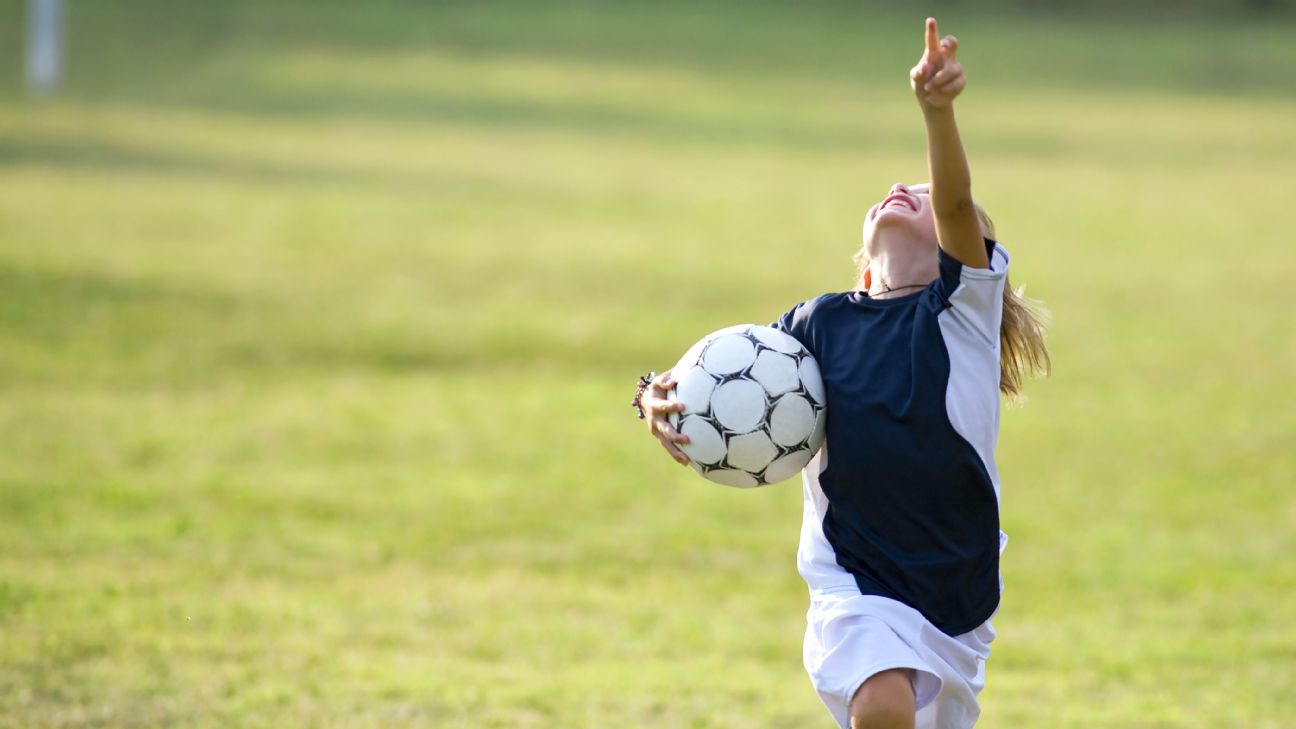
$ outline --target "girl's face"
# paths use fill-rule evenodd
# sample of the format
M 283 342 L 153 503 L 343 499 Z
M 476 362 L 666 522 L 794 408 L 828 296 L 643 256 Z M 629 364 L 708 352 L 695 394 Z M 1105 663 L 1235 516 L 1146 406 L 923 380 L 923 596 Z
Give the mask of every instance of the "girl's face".
M 886 230 L 889 243 L 931 248 L 933 255 L 938 245 L 933 213 L 931 208 L 928 184 L 906 185 L 898 182 L 891 188 L 886 196 L 868 211 L 864 225 L 863 236 L 865 249 L 871 253 L 878 242 L 878 232 Z

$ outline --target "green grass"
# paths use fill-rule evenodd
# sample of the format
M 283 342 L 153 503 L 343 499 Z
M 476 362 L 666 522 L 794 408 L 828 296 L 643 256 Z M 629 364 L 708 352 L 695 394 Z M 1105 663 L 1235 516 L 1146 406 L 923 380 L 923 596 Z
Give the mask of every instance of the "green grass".
M 0 65 L 0 282 L 0 727 L 739 727 L 821 727 L 829 724 L 799 665 L 805 593 L 793 566 L 801 497 L 795 482 L 748 493 L 709 485 L 666 459 L 625 407 L 637 373 L 665 366 L 702 333 L 739 321 L 769 321 L 797 300 L 848 286 L 861 213 L 891 182 L 923 176 L 923 137 L 906 84 L 923 12 L 876 14 L 845 4 L 727 6 L 716 4 L 418 4 L 384 3 L 73 3 L 70 83 L 58 98 L 35 104 L 18 95 L 14 53 Z M 978 192 L 1014 256 L 1014 279 L 1052 306 L 1055 377 L 1030 386 L 1031 403 L 1005 413 L 1000 449 L 1008 581 L 984 702 L 986 727 L 1290 727 L 1296 712 L 1296 409 L 1296 317 L 1290 301 L 1296 57 L 1291 16 L 1022 15 L 1003 5 L 995 15 L 941 10 L 945 30 L 960 35 L 971 86 L 959 106 Z M 15 2 L 0 8 L 0 42 L 15 49 L 21 27 Z

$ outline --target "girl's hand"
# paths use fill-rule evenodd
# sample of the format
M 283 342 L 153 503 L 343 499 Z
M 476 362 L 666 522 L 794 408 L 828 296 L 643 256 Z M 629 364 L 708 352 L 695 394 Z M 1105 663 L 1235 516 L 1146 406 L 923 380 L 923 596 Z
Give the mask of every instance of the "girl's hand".
M 689 442 L 688 437 L 683 435 L 670 425 L 667 418 L 670 413 L 683 411 L 684 403 L 668 401 L 666 394 L 678 384 L 671 377 L 671 371 L 668 370 L 656 376 L 642 394 L 640 401 L 650 433 L 659 441 L 664 449 L 681 465 L 688 465 L 690 458 L 679 449 L 678 444 L 685 444 Z
M 954 58 L 959 44 L 955 36 L 949 35 L 938 41 L 937 26 L 934 18 L 927 18 L 926 23 L 925 51 L 919 62 L 910 72 L 911 85 L 924 111 L 948 107 L 964 88 L 966 84 L 963 68 Z

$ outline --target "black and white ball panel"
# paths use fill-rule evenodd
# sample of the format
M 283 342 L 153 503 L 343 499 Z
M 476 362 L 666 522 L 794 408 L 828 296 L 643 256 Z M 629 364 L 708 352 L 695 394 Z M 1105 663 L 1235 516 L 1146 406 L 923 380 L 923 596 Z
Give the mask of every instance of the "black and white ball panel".
M 713 393 L 719 380 L 700 367 L 694 367 L 681 373 L 677 371 L 672 372 L 677 382 L 675 392 L 677 400 L 685 404 L 684 415 L 706 412 Z
M 808 356 L 808 351 L 806 356 L 800 359 L 799 366 L 800 379 L 808 394 L 814 399 L 815 403 L 822 407 L 826 406 L 826 392 L 818 363 L 812 356 Z
M 796 359 L 792 356 L 777 352 L 767 350 L 759 353 L 752 366 L 750 374 L 753 379 L 760 383 L 769 395 L 776 396 L 797 389 L 800 385 L 800 374 Z
M 786 447 L 793 447 L 807 440 L 812 433 L 816 423 L 814 407 L 809 399 L 793 392 L 780 399 L 770 412 L 768 430 L 773 442 Z
M 758 427 L 769 409 L 769 402 L 765 391 L 758 382 L 740 377 L 726 381 L 719 385 L 712 394 L 710 402 L 712 417 L 717 424 L 732 433 L 745 433 Z
M 734 374 L 748 367 L 753 363 L 756 353 L 756 343 L 754 339 L 737 333 L 722 336 L 716 339 L 704 350 L 700 364 L 710 373 L 721 376 Z
M 672 424 L 691 440 L 682 447 L 695 469 L 714 482 L 737 487 L 752 487 L 784 480 L 798 473 L 822 446 L 826 416 L 824 390 L 818 364 L 798 340 L 784 332 L 758 325 L 738 325 L 713 332 L 689 349 L 672 370 L 678 384 L 670 398 L 685 403 L 684 412 L 670 416 Z
M 798 339 L 784 332 L 769 327 L 753 326 L 748 331 L 757 341 L 769 348 L 782 353 L 796 355 L 806 351 Z
M 723 435 L 707 420 L 701 417 L 692 417 L 686 416 L 680 422 L 678 429 L 681 433 L 689 438 L 690 442 L 687 446 L 687 453 L 692 461 L 707 465 L 713 465 L 718 463 L 726 456 L 726 445 Z

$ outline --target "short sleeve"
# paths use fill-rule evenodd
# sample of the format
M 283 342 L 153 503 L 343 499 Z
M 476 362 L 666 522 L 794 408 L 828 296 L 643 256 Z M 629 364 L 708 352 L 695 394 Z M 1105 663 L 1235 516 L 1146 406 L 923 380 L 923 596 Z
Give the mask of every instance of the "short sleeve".
M 942 250 L 938 254 L 940 258 L 940 290 L 949 312 L 962 326 L 975 332 L 991 347 L 998 347 L 1000 326 L 1002 319 L 1002 301 L 1010 260 L 1008 252 L 996 242 L 987 238 L 986 243 L 990 267 L 986 269 L 969 268 Z
M 796 336 L 795 331 L 799 324 L 797 315 L 806 306 L 804 302 L 798 304 L 782 314 L 777 320 L 770 324 L 770 327 Z
M 778 320 L 770 324 L 771 328 L 785 332 L 791 335 L 813 352 L 813 348 L 810 339 L 809 325 L 810 315 L 814 308 L 817 299 L 812 299 L 798 304 L 781 315 Z

